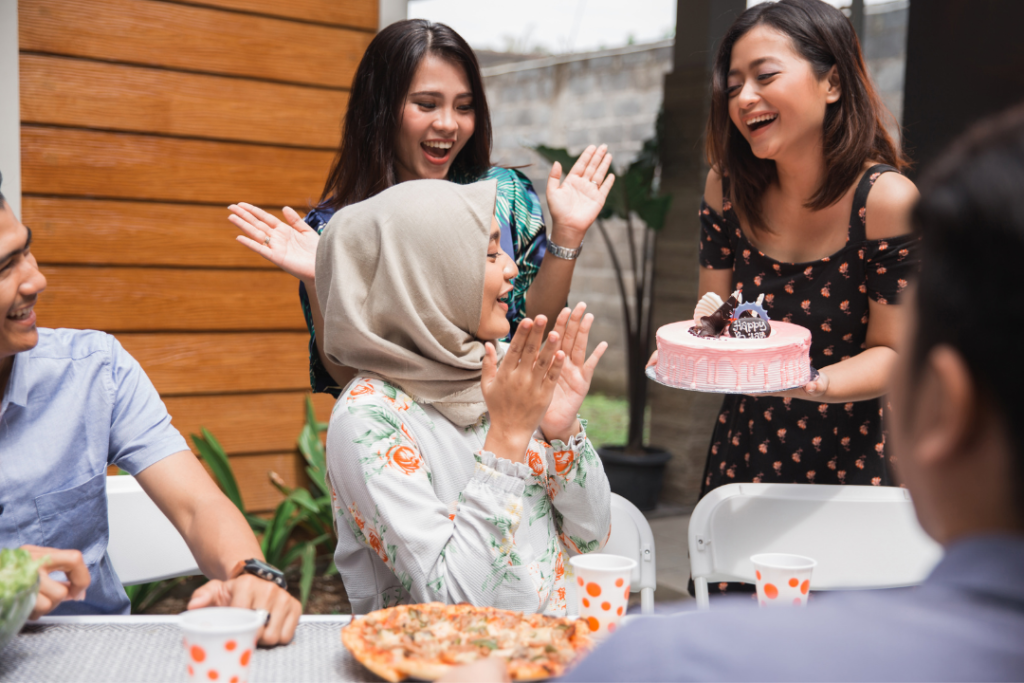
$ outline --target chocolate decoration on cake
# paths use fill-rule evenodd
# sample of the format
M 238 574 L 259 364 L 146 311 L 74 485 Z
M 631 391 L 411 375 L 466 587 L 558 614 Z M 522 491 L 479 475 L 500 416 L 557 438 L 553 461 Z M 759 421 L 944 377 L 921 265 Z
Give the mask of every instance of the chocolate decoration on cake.
M 739 306 L 742 300 L 742 296 L 738 291 L 733 293 L 716 311 L 709 316 L 702 317 L 699 321 L 700 329 L 697 330 L 697 336 L 702 337 L 717 337 L 722 335 L 729 324 L 734 310 Z

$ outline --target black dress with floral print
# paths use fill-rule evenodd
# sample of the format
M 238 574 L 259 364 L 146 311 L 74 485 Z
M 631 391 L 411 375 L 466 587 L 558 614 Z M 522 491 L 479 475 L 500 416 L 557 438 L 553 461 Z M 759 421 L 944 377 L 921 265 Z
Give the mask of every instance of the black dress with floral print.
M 909 235 L 879 240 L 866 240 L 866 201 L 871 188 L 881 174 L 897 169 L 877 164 L 865 172 L 856 189 L 846 245 L 835 254 L 817 261 L 797 264 L 779 262 L 763 254 L 746 239 L 730 202 L 725 198 L 722 216 L 702 202 L 700 260 L 703 268 L 733 270 L 733 287 L 743 293 L 745 302 L 765 293 L 764 307 L 772 319 L 796 323 L 812 330 L 811 362 L 818 370 L 853 356 L 865 348 L 870 299 L 882 304 L 894 303 L 917 268 L 917 238 Z M 797 399 L 727 395 L 716 421 L 700 495 L 724 484 L 742 482 L 892 485 L 883 419 L 884 408 L 880 399 L 838 404 L 819 403 Z M 728 185 L 723 182 L 723 196 L 729 198 Z

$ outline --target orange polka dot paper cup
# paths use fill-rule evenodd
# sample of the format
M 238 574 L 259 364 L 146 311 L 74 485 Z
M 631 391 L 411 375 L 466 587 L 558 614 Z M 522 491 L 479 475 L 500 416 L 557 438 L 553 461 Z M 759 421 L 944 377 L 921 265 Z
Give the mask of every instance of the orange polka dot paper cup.
M 621 618 L 625 614 L 629 598 L 631 573 L 637 564 L 634 560 L 621 556 L 606 554 L 588 554 L 572 557 L 570 561 L 576 577 L 576 588 L 579 616 L 588 622 L 593 640 L 602 640 L 615 631 Z
M 183 643 L 187 657 L 187 671 L 190 681 L 229 683 L 244 683 L 248 680 L 249 665 L 256 647 L 257 632 L 267 621 L 268 611 L 226 607 L 209 607 L 188 611 L 182 614 L 180 624 L 183 634 Z
M 777 553 L 753 555 L 750 559 L 754 566 L 758 601 L 762 607 L 773 606 L 806 606 L 809 594 L 812 572 L 817 563 L 814 559 L 797 555 Z

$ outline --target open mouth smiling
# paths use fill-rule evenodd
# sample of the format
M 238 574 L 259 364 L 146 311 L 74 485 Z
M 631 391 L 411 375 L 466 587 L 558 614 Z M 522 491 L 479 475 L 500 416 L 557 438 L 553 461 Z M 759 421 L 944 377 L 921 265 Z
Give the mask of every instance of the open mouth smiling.
M 33 314 L 34 308 L 34 303 L 16 310 L 6 315 L 7 319 L 17 322 L 26 320 Z
M 752 132 L 763 128 L 769 125 L 778 118 L 778 113 L 761 113 L 746 119 L 745 124 Z
M 454 140 L 430 140 L 421 143 L 421 146 L 428 156 L 441 159 L 447 157 L 454 144 Z

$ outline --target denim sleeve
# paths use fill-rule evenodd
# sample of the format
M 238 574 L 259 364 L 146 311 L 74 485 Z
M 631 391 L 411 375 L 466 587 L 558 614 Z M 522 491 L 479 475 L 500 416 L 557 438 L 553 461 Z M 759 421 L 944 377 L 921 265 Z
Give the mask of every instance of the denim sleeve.
M 167 456 L 190 449 L 180 433 L 171 424 L 171 419 L 157 391 L 139 364 L 121 345 L 115 338 L 110 337 L 109 370 L 110 389 L 113 393 L 113 407 L 110 419 L 108 463 L 119 467 L 134 475 Z

